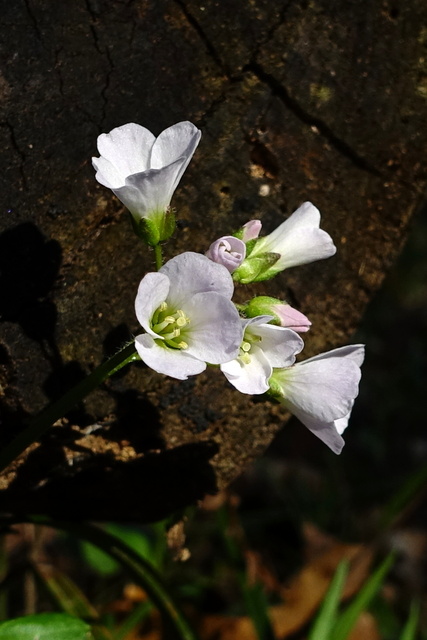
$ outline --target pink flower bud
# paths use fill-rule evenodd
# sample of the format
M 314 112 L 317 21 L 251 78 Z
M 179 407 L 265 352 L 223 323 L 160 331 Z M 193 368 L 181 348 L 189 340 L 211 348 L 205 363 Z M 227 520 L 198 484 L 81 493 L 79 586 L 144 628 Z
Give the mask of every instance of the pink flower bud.
M 243 241 L 233 236 L 224 236 L 212 243 L 205 255 L 211 260 L 226 267 L 229 272 L 231 273 L 238 268 L 245 258 L 246 254 L 246 246 Z
M 242 230 L 243 230 L 242 239 L 245 242 L 258 238 L 260 232 L 262 227 L 262 224 L 260 220 L 252 220 L 243 225 Z
M 276 304 L 271 306 L 271 311 L 280 319 L 280 326 L 292 329 L 297 332 L 307 332 L 312 324 L 306 316 L 288 304 Z

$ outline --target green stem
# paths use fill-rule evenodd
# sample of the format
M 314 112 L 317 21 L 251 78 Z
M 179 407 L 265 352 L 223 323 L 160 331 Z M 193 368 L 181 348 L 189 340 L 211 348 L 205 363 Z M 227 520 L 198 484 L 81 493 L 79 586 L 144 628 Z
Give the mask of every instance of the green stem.
M 24 451 L 32 443 L 39 440 L 52 424 L 62 417 L 88 394 L 110 376 L 127 364 L 139 358 L 136 351 L 134 341 L 124 347 L 117 353 L 95 369 L 95 370 L 58 400 L 48 406 L 32 419 L 24 430 L 0 452 L 0 472 L 4 469 Z
M 135 581 L 141 585 L 162 614 L 164 621 L 174 630 L 174 636 L 182 640 L 197 640 L 196 636 L 158 574 L 148 561 L 117 537 L 93 525 L 85 523 L 75 523 L 56 521 L 47 516 L 27 515 L 22 517 L 1 517 L 1 524 L 15 524 L 21 522 L 31 522 L 35 524 L 48 526 L 65 531 L 96 546 L 116 560 L 129 571 Z
M 158 270 L 162 267 L 163 263 L 163 258 L 161 245 L 159 244 L 158 244 L 154 246 L 155 262 L 157 271 Z

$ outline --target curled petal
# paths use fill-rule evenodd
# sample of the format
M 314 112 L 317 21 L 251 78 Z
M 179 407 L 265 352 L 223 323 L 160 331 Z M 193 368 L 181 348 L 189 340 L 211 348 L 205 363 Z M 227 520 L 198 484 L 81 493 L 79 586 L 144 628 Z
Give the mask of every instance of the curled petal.
M 233 236 L 224 236 L 212 243 L 205 255 L 211 260 L 226 267 L 231 274 L 244 260 L 246 253 L 246 246 L 244 242 Z
M 294 364 L 296 355 L 300 353 L 304 347 L 304 343 L 300 336 L 293 330 L 269 324 L 261 324 L 250 327 L 250 332 L 255 335 L 261 338 L 261 347 L 266 357 L 274 368 L 289 367 Z

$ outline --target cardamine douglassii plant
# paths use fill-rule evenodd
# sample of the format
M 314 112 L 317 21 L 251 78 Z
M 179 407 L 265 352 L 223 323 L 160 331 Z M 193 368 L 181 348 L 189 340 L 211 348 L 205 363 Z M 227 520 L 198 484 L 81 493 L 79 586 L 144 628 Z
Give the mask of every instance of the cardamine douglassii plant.
M 175 219 L 170 204 L 174 192 L 200 141 L 201 133 L 191 122 L 180 122 L 166 129 L 157 138 L 147 129 L 135 123 L 126 124 L 98 137 L 99 156 L 92 159 L 98 182 L 113 191 L 130 212 L 134 231 L 147 245 L 153 246 L 157 270 L 146 274 L 140 282 L 135 301 L 136 316 L 143 330 L 136 338 L 55 403 L 49 406 L 31 421 L 21 434 L 0 453 L 0 470 L 6 466 L 90 391 L 127 363 L 139 359 L 160 374 L 183 380 L 203 372 L 208 365 L 216 366 L 237 390 L 245 394 L 265 394 L 279 401 L 311 431 L 336 453 L 340 453 L 344 443 L 342 434 L 347 425 L 358 390 L 365 345 L 345 346 L 296 363 L 296 356 L 302 351 L 304 344 L 300 334 L 308 331 L 312 324 L 307 317 L 284 301 L 263 295 L 255 297 L 243 305 L 233 304 L 234 283 L 246 284 L 269 280 L 285 269 L 334 256 L 336 249 L 329 234 L 320 228 L 320 212 L 311 202 L 305 202 L 270 234 L 262 236 L 260 220 L 250 220 L 238 231 L 215 240 L 204 255 L 189 251 L 176 256 L 163 265 L 162 244 L 175 232 Z

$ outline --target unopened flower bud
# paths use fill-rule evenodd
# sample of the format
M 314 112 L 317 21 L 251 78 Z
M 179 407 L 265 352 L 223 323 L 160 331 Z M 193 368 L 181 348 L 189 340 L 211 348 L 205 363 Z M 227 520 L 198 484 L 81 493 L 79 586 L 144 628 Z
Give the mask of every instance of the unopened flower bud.
M 305 332 L 309 330 L 311 323 L 307 317 L 286 302 L 269 296 L 259 296 L 252 299 L 242 310 L 246 317 L 256 317 L 262 315 L 269 315 L 274 318 L 269 323 L 292 329 L 298 332 Z
M 211 260 L 226 267 L 230 274 L 238 268 L 245 258 L 246 252 L 246 246 L 243 241 L 233 236 L 224 236 L 212 243 L 205 255 Z

